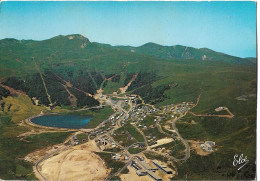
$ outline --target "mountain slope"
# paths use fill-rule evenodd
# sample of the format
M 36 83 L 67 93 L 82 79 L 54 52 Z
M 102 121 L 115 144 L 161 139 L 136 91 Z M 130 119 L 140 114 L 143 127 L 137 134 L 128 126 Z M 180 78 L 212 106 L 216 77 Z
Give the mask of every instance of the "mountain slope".
M 152 61 L 158 61 L 158 58 L 153 58 L 143 55 L 119 50 L 109 45 L 97 43 L 92 43 L 86 38 L 80 35 L 69 35 L 67 36 L 58 36 L 47 40 L 41 41 L 24 40 L 6 39 L 0 40 L 0 77 L 14 75 L 22 75 L 25 71 L 27 72 L 35 73 L 36 70 L 34 65 L 34 61 L 39 65 L 41 69 L 59 67 L 62 65 L 68 65 L 76 68 L 83 64 L 90 69 L 98 69 L 101 71 L 111 72 L 112 73 L 119 72 L 125 69 L 126 65 L 132 70 L 147 69 L 147 66 L 145 67 L 140 66 Z M 150 68 L 152 68 L 151 64 Z
M 174 46 L 163 46 L 158 44 L 152 43 L 148 43 L 138 47 L 124 46 L 116 46 L 118 49 L 126 51 L 140 53 L 140 54 L 149 55 L 161 58 L 168 59 L 189 59 L 187 60 L 193 59 L 211 61 L 211 60 L 215 61 L 219 61 L 235 63 L 250 65 L 255 64 L 256 60 L 254 59 L 245 59 L 233 56 L 228 55 L 223 53 L 216 52 L 212 50 L 206 48 L 202 48 L 198 49 L 190 47 L 178 45 Z

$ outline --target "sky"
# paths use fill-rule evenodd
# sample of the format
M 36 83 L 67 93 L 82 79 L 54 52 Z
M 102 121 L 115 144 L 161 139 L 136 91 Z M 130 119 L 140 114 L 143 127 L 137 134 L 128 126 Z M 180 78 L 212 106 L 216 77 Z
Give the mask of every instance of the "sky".
M 216 51 L 240 57 L 256 57 L 256 3 L 239 1 L 235 2 L 162 2 L 92 2 L 45 2 L 9 2 L 1 3 L 0 28 L 0 39 L 8 38 L 42 40 L 51 38 L 58 35 L 81 34 L 86 37 L 92 42 L 106 43 L 113 45 L 123 45 L 140 46 L 148 42 L 152 42 L 167 46 L 177 45 L 181 45 L 199 48 L 209 48 Z

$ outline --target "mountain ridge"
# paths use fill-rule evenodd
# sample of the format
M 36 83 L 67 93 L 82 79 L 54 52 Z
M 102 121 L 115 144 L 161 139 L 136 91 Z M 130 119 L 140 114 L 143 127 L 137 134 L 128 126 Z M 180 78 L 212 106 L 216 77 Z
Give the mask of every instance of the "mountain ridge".
M 208 48 L 197 48 L 180 45 L 167 46 L 161 45 L 154 43 L 150 42 L 143 45 L 137 47 L 127 46 L 114 46 L 121 50 L 135 52 L 147 55 L 150 55 L 155 56 L 160 58 L 171 59 L 185 59 L 189 60 L 192 59 L 207 60 L 211 60 L 220 61 L 224 59 L 227 59 L 227 61 L 232 63 L 247 64 L 252 64 L 256 63 L 256 58 L 251 57 L 249 58 L 243 58 L 226 54 L 224 53 L 215 51 Z M 248 60 L 250 62 L 243 62 L 244 60 Z
M 47 50 L 52 53 L 57 52 L 59 48 L 64 48 L 68 51 L 65 54 L 69 53 L 78 52 L 77 56 L 82 57 L 93 54 L 93 50 L 97 55 L 97 53 L 101 55 L 105 52 L 113 51 L 116 52 L 121 51 L 128 52 L 132 54 L 134 53 L 143 55 L 150 56 L 162 59 L 175 60 L 195 60 L 212 61 L 216 61 L 249 65 L 256 65 L 256 58 L 244 58 L 233 56 L 223 53 L 212 50 L 208 48 L 196 48 L 180 45 L 166 46 L 151 42 L 149 42 L 137 47 L 127 45 L 125 46 L 113 46 L 109 44 L 94 42 L 92 42 L 87 38 L 82 35 L 78 34 L 70 34 L 68 35 L 60 35 L 44 40 L 39 41 L 37 40 L 19 40 L 12 38 L 7 38 L 0 40 L 0 48 L 2 49 L 1 53 L 4 55 L 6 53 L 2 51 L 10 51 L 14 53 L 14 49 L 18 49 L 18 52 L 22 51 L 29 52 L 36 49 L 41 49 Z

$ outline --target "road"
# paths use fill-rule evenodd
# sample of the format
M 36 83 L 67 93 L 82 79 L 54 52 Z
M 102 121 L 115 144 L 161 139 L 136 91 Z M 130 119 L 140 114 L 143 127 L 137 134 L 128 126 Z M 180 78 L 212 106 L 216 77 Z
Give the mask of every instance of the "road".
M 186 141 L 184 138 L 183 140 L 183 138 L 178 131 L 178 130 L 175 125 L 176 121 L 177 121 L 181 118 L 185 116 L 187 113 L 186 111 L 182 116 L 179 117 L 172 120 L 172 127 L 173 129 L 176 133 L 181 142 L 184 144 L 185 148 L 185 156 L 183 158 L 179 159 L 176 159 L 175 157 L 175 161 L 183 161 L 187 160 L 190 156 L 190 149 L 189 145 Z

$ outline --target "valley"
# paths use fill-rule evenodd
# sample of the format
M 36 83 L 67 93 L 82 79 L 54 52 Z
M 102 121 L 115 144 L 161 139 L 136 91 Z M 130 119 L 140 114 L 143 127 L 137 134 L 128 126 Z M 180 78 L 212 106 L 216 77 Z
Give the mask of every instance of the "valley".
M 81 35 L 56 36 L 45 41 L 22 41 L 11 39 L 0 40 L 0 106 L 0 166 L 0 179 L 19 179 L 62 180 L 66 178 L 74 180 L 90 178 L 96 180 L 111 180 L 133 178 L 147 180 L 194 179 L 208 179 L 213 177 L 220 180 L 227 179 L 253 179 L 255 174 L 256 144 L 256 64 L 251 61 L 247 64 L 245 59 L 217 53 L 213 51 L 179 47 L 165 48 L 152 44 L 146 44 L 131 51 L 127 48 L 93 43 Z M 77 129 L 48 127 L 36 125 L 30 119 L 39 114 L 44 115 L 77 115 L 93 117 L 86 126 Z M 243 152 L 251 161 L 239 173 L 235 167 L 230 167 L 234 154 Z M 163 54 L 161 51 L 176 51 L 175 53 Z M 252 95 L 242 99 L 236 99 L 243 95 Z M 207 59 L 203 58 L 204 51 L 208 52 Z M 199 53 L 191 55 L 194 51 Z M 17 62 L 17 58 L 22 61 Z M 200 54 L 202 59 L 198 58 Z

